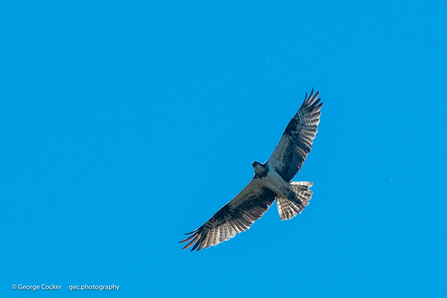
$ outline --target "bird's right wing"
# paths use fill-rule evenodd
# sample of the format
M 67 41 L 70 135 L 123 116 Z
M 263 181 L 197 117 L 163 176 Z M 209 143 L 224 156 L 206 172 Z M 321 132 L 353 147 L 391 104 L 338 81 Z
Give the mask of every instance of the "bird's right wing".
M 191 251 L 196 250 L 198 251 L 205 247 L 208 248 L 230 239 L 238 233 L 248 230 L 251 225 L 265 213 L 272 204 L 276 196 L 274 192 L 268 188 L 264 188 L 260 179 L 254 178 L 236 197 L 224 206 L 205 223 L 201 227 L 185 235 L 193 234 L 179 243 L 190 241 L 183 249 L 188 248 L 194 244 Z

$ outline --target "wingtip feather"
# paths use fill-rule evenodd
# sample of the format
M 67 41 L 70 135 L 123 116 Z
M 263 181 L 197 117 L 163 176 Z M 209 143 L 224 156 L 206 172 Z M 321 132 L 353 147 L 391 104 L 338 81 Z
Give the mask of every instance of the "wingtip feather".
M 319 91 L 316 91 L 314 95 L 314 89 L 313 87 L 308 97 L 307 92 L 306 93 L 305 98 L 303 104 L 306 105 L 311 106 L 309 105 L 314 105 L 315 100 L 319 101 L 320 99 L 319 97 L 318 99 L 319 93 Z
M 183 243 L 188 241 L 193 238 L 197 236 L 197 234 L 193 234 L 195 235 L 192 235 L 184 240 L 183 240 L 178 243 Z

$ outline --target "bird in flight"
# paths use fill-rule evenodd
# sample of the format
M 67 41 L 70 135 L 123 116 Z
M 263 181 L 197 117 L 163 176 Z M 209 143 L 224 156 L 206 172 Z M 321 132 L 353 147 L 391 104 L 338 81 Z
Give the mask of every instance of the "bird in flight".
M 213 246 L 232 238 L 238 233 L 248 230 L 252 224 L 264 214 L 276 199 L 281 220 L 291 219 L 301 212 L 308 205 L 312 195 L 311 187 L 313 182 L 299 182 L 291 181 L 301 168 L 307 156 L 311 150 L 312 144 L 317 132 L 317 128 L 320 121 L 321 108 L 323 104 L 318 97 L 319 92 L 313 93 L 313 88 L 310 96 L 306 95 L 303 103 L 286 128 L 277 146 L 268 161 L 262 164 L 256 161 L 252 163 L 255 173 L 253 178 L 249 183 L 237 196 L 224 206 L 199 228 L 184 235 L 192 235 L 179 243 L 189 242 L 183 249 L 193 246 L 191 251 L 199 250 Z

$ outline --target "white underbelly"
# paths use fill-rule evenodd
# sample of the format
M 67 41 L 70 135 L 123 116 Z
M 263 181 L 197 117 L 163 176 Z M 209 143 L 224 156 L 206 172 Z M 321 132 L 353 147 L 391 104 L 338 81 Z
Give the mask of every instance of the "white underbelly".
M 270 169 L 267 176 L 263 178 L 264 182 L 268 188 L 269 188 L 273 191 L 279 196 L 286 196 L 287 198 L 287 195 L 291 189 L 291 185 L 283 180 L 282 177 L 277 174 L 274 170 Z

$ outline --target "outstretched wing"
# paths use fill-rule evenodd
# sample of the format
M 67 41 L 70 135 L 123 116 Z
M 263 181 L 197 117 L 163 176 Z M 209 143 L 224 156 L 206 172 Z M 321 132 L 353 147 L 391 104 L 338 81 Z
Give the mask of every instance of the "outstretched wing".
M 290 181 L 298 172 L 301 168 L 308 154 L 311 150 L 312 144 L 317 132 L 317 127 L 320 121 L 321 108 L 324 103 L 320 103 L 320 98 L 317 99 L 319 92 L 317 92 L 313 96 L 313 89 L 308 98 L 306 93 L 306 96 L 302 105 L 298 111 L 289 123 L 284 132 L 277 146 L 268 161 L 268 164 L 273 167 L 280 176 L 286 181 Z
M 195 250 L 199 251 L 204 247 L 208 248 L 230 239 L 238 233 L 248 230 L 250 226 L 266 212 L 275 199 L 275 193 L 271 190 L 262 186 L 260 179 L 254 178 L 236 197 L 224 206 L 212 217 L 204 224 L 199 228 L 185 235 L 192 235 L 179 243 L 190 241 L 183 249 L 188 248 L 194 244 L 191 251 Z

